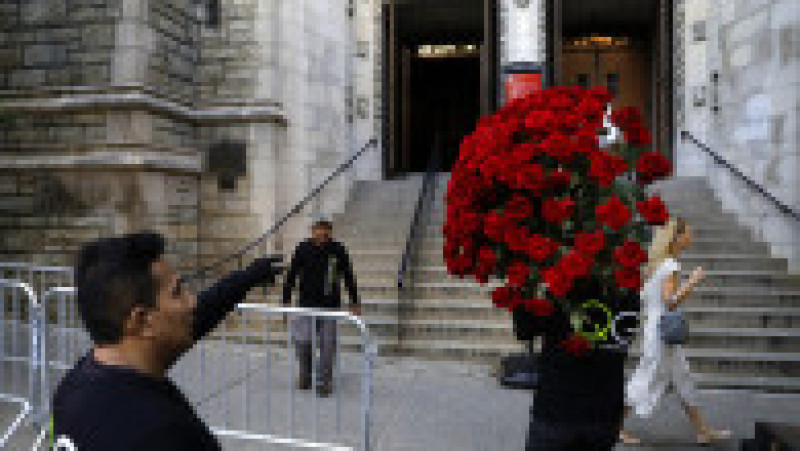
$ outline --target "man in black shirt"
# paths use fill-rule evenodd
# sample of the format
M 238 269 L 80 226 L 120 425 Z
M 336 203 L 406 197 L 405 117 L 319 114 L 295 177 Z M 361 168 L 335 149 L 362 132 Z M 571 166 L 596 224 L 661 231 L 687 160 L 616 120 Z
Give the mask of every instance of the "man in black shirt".
M 184 352 L 211 330 L 225 317 L 253 286 L 275 282 L 277 258 L 260 258 L 243 271 L 236 271 L 196 297 L 187 291 L 174 268 L 163 257 L 165 244 L 162 236 L 152 233 L 141 233 L 91 242 L 81 250 L 75 270 L 78 309 L 95 347 L 65 375 L 55 394 L 53 401 L 52 442 L 70 444 L 80 451 L 128 451 L 221 450 L 220 445 L 181 392 L 166 376 L 168 370 Z
M 317 215 L 312 220 L 312 237 L 299 243 L 294 252 L 284 286 L 283 297 L 284 306 L 290 304 L 296 278 L 300 278 L 298 306 L 310 308 L 337 309 L 341 308 L 340 278 L 343 278 L 351 299 L 350 312 L 355 315 L 360 315 L 360 304 L 357 293 L 356 283 L 348 253 L 342 244 L 332 239 L 332 222 L 324 215 Z M 301 317 L 293 323 L 293 333 L 296 341 L 300 372 L 297 384 L 299 389 L 308 389 L 311 385 L 311 375 L 312 357 L 315 351 L 311 349 L 311 334 L 315 324 L 320 350 L 319 395 L 328 396 L 332 390 L 332 371 L 335 357 L 336 339 L 336 324 L 335 320 L 316 319 Z

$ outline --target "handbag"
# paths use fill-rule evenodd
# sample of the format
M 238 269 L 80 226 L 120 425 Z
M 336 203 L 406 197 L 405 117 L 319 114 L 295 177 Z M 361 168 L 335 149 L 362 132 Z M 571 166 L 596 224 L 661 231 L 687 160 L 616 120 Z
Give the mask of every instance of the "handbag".
M 662 314 L 658 325 L 658 329 L 660 337 L 665 344 L 674 345 L 683 344 L 686 340 L 689 327 L 683 309 L 679 307 L 672 311 L 668 311 Z

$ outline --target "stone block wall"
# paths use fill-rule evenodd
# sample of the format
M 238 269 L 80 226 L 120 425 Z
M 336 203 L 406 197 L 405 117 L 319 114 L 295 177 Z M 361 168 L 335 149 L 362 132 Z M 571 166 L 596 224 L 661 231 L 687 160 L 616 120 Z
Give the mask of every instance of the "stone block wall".
M 213 27 L 206 24 L 201 26 L 201 39 L 199 77 L 200 84 L 199 95 L 200 101 L 211 102 L 231 101 L 236 102 L 255 101 L 256 88 L 258 83 L 271 84 L 272 80 L 259 79 L 259 73 L 268 70 L 268 66 L 275 66 L 274 31 L 274 17 L 268 25 L 259 22 L 273 15 L 277 0 L 253 1 L 221 1 L 222 20 L 218 27 Z M 267 98 L 272 99 L 273 91 L 269 90 Z
M 195 7 L 196 2 L 192 0 L 149 0 L 146 18 L 146 26 L 152 31 L 152 43 L 149 52 L 145 84 L 170 97 L 192 103 L 197 97 L 197 68 L 200 60 L 199 35 L 200 25 Z
M 164 172 L 138 172 L 122 170 L 87 170 L 73 169 L 57 170 L 0 171 L 0 228 L 3 238 L 0 242 L 0 256 L 6 260 L 23 260 L 48 265 L 72 265 L 75 253 L 81 244 L 100 237 L 140 230 L 152 230 L 160 232 L 169 238 L 167 253 L 185 269 L 191 269 L 197 266 L 198 182 L 196 177 Z
M 1 0 L 0 6 L 0 89 L 17 89 L 40 88 L 46 86 L 77 86 L 110 84 L 112 59 L 115 49 L 116 26 L 122 11 L 122 0 L 99 1 L 95 0 L 27 0 L 22 2 L 14 0 Z
M 176 244 L 169 252 L 200 264 L 220 258 L 258 236 L 355 150 L 345 117 L 348 53 L 345 0 L 222 0 L 219 26 L 202 22 L 201 3 L 193 0 L 0 0 L 0 111 L 14 118 L 0 125 L 0 169 L 27 177 L 47 173 L 76 204 L 62 214 L 75 219 L 97 217 L 99 234 L 145 229 L 163 231 Z M 307 235 L 308 214 L 315 208 L 330 213 L 341 211 L 353 180 L 351 171 L 329 186 L 319 200 L 286 226 L 270 246 L 292 248 L 295 241 Z M 247 169 L 232 189 L 222 187 L 206 159 L 209 148 L 222 139 L 242 141 L 246 147 Z M 47 211 L 7 211 L 4 215 L 17 221 L 47 221 Z M 0 192 L 0 204 L 23 205 L 33 202 Z M 36 192 L 39 181 L 24 185 Z

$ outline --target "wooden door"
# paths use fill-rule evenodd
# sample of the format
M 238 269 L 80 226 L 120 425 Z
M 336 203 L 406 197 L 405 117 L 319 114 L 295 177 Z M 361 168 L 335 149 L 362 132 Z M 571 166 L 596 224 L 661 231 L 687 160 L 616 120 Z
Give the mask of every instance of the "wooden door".
M 632 106 L 639 108 L 647 125 L 651 126 L 652 101 L 650 53 L 646 44 L 638 44 L 620 40 L 629 44 L 611 45 L 578 45 L 566 43 L 562 53 L 561 76 L 561 84 L 565 86 L 580 86 L 585 88 L 603 86 L 614 94 L 613 107 Z

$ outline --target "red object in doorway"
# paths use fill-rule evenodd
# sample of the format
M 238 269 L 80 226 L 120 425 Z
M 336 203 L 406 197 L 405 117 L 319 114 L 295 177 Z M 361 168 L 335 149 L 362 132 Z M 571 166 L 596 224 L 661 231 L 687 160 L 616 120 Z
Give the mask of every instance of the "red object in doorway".
M 513 73 L 508 75 L 505 85 L 505 101 L 509 102 L 513 100 L 527 95 L 542 89 L 542 75 L 538 73 Z

